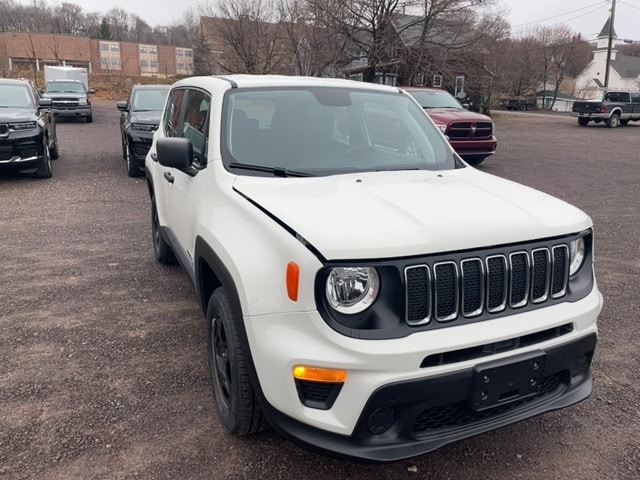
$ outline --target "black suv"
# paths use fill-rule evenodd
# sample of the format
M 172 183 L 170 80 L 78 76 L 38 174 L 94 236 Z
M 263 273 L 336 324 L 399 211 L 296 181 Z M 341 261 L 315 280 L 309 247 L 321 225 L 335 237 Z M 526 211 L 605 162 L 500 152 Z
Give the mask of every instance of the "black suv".
M 34 84 L 27 80 L 0 79 L 0 167 L 6 167 L 27 173 L 31 173 L 37 178 L 48 178 L 52 176 L 51 164 L 50 160 L 58 158 L 58 146 L 54 118 L 51 112 L 51 100 L 42 98 Z
M 126 162 L 128 176 L 133 177 L 141 176 L 144 172 L 146 155 L 151 145 L 154 132 L 158 127 L 167 94 L 169 90 L 169 85 L 137 85 L 132 88 L 127 101 L 121 101 L 117 103 L 117 107 L 121 112 L 120 124 L 123 156 Z

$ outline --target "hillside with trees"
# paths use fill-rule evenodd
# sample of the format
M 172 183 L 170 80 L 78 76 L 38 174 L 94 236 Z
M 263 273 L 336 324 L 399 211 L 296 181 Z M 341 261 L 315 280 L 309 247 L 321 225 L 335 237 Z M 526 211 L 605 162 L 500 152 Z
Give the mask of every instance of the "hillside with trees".
M 572 92 L 572 79 L 590 62 L 592 46 L 567 26 L 536 28 L 516 36 L 494 0 L 202 0 L 197 10 L 187 10 L 179 21 L 167 26 L 150 26 L 140 17 L 117 7 L 106 12 L 87 12 L 79 5 L 67 2 L 56 3 L 39 0 L 24 5 L 14 0 L 0 0 L 0 32 L 36 32 L 79 36 L 107 40 L 154 44 L 163 44 L 194 48 L 194 63 L 197 74 L 225 73 L 279 73 L 320 76 L 344 76 L 370 81 L 388 82 L 391 76 L 398 85 L 433 85 L 438 78 L 449 91 L 457 90 L 460 78 L 464 78 L 465 90 L 478 96 L 481 104 L 493 92 L 515 95 L 529 94 L 542 89 Z M 214 32 L 202 33 L 201 16 L 216 19 Z M 625 46 L 628 51 L 638 52 L 637 45 Z

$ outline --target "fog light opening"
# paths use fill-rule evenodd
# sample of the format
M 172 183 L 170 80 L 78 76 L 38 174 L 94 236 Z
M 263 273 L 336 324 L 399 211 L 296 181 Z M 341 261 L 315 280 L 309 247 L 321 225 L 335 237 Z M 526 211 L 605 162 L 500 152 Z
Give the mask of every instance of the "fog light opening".
M 389 407 L 381 407 L 374 410 L 370 415 L 367 421 L 367 427 L 370 433 L 374 435 L 380 435 L 388 431 L 393 425 L 395 421 L 395 411 Z

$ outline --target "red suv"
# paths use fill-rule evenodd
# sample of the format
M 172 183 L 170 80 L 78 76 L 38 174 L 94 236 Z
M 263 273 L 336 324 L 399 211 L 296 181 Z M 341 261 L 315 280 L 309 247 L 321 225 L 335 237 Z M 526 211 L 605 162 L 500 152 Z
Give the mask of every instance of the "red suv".
M 497 145 L 497 140 L 494 134 L 494 123 L 488 116 L 466 110 L 455 97 L 445 90 L 437 89 L 407 87 L 403 89 L 411 94 L 424 109 L 437 126 L 448 138 L 455 151 L 469 164 L 478 165 L 487 157 L 494 153 Z

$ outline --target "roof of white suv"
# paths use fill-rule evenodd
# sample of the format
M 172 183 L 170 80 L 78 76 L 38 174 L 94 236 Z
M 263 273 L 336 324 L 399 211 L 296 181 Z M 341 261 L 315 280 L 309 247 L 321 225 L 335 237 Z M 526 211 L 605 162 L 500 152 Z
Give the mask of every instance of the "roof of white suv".
M 235 75 L 190 77 L 177 82 L 176 85 L 192 85 L 204 87 L 212 86 L 221 81 L 227 82 L 234 87 L 244 88 L 267 87 L 286 87 L 299 86 L 338 87 L 355 88 L 363 90 L 398 92 L 398 88 L 381 85 L 342 79 L 297 76 L 236 74 Z

